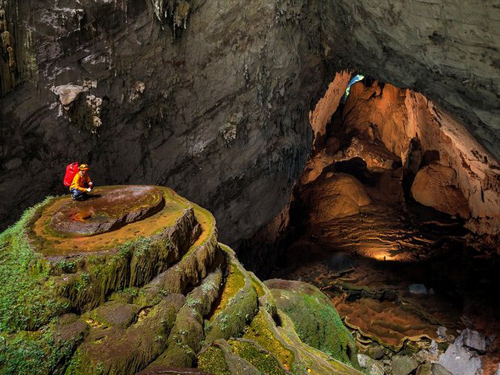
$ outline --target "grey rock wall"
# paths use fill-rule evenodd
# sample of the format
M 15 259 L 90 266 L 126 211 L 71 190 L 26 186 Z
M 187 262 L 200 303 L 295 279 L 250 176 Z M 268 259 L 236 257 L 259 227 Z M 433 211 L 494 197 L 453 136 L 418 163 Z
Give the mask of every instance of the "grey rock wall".
M 14 221 L 23 210 L 46 195 L 63 193 L 61 182 L 65 165 L 75 160 L 91 163 L 91 175 L 98 184 L 164 184 L 213 211 L 218 221 L 222 241 L 232 242 L 249 236 L 281 212 L 310 151 L 313 136 L 308 123 L 309 113 L 339 68 L 352 68 L 397 85 L 414 88 L 441 104 L 466 123 L 473 135 L 498 157 L 499 151 L 500 66 L 499 45 L 500 6 L 496 0 L 462 2 L 457 0 L 402 1 L 348 0 L 205 1 L 115 0 L 0 0 L 8 18 L 8 28 L 14 38 L 15 68 L 9 67 L 7 54 L 0 48 L 1 96 L 0 101 L 0 228 Z
M 340 66 L 348 65 L 362 73 L 403 88 L 412 88 L 443 106 L 459 120 L 463 121 L 471 133 L 492 153 L 500 159 L 500 2 L 496 0 L 352 0 L 348 1 L 323 1 L 321 7 L 323 44 L 328 58 Z
M 304 54 L 314 42 L 299 24 L 277 18 L 277 9 L 275 3 L 255 1 L 192 1 L 186 22 L 171 28 L 168 17 L 159 22 L 150 1 L 17 1 L 8 1 L 7 11 L 15 16 L 14 24 L 23 24 L 33 31 L 39 74 L 35 80 L 24 79 L 20 73 L 16 88 L 1 99 L 0 192 L 0 221 L 3 225 L 12 222 L 22 210 L 47 194 L 63 192 L 61 185 L 65 165 L 75 159 L 91 164 L 90 176 L 99 184 L 158 184 L 172 187 L 181 194 L 212 210 L 217 217 L 222 239 L 229 242 L 248 236 L 278 213 L 286 203 L 293 183 L 307 158 L 312 138 L 308 120 L 308 110 L 323 81 L 324 66 L 315 54 Z

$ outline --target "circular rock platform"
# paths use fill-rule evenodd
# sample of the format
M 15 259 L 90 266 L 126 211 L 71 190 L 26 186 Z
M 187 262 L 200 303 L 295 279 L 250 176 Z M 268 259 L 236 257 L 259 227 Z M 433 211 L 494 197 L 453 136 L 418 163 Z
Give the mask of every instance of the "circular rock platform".
M 55 232 L 67 235 L 91 235 L 108 232 L 119 228 L 129 223 L 143 219 L 161 210 L 166 204 L 162 193 L 158 188 L 150 186 L 128 186 L 105 190 L 101 190 L 89 195 L 89 199 L 85 201 L 66 201 L 57 211 L 51 219 L 51 227 Z
M 99 253 L 104 251 L 115 250 L 124 244 L 140 237 L 147 238 L 171 226 L 185 215 L 185 210 L 190 209 L 192 205 L 179 197 L 169 189 L 155 186 L 106 186 L 94 189 L 89 199 L 85 201 L 75 201 L 68 195 L 54 199 L 36 214 L 30 226 L 29 239 L 38 252 L 47 257 L 66 257 L 86 253 Z

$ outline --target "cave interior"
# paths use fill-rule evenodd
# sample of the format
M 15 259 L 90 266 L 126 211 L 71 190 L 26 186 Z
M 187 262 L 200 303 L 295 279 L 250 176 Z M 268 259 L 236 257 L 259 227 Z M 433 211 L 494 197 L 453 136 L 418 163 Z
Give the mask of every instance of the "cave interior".
M 273 270 L 269 271 L 273 277 L 289 278 L 313 283 L 329 296 L 356 338 L 361 351 L 372 355 L 375 351 L 381 361 L 387 353 L 402 353 L 417 348 L 429 348 L 435 341 L 440 345 L 453 342 L 459 332 L 467 328 L 481 332 L 492 340 L 500 334 L 500 276 L 496 271 L 500 265 L 495 218 L 498 205 L 498 188 L 492 187 L 492 194 L 485 201 L 485 192 L 471 190 L 475 182 L 484 187 L 484 179 L 498 179 L 498 165 L 493 157 L 473 139 L 463 127 L 421 94 L 361 75 L 338 73 L 310 115 L 311 125 L 316 132 L 313 148 L 305 169 L 294 189 L 288 211 L 288 227 L 278 244 L 280 255 Z M 497 343 L 492 343 L 484 360 L 484 371 L 491 371 L 499 360 Z M 484 174 L 473 174 L 478 165 Z

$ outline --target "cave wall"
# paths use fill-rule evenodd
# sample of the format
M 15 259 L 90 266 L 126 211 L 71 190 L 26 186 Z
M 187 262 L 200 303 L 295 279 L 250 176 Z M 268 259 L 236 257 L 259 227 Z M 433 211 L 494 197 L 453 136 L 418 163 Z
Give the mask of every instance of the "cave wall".
M 321 7 L 323 44 L 327 58 L 342 67 L 348 66 L 381 81 L 391 83 L 397 87 L 410 88 L 424 95 L 447 110 L 458 120 L 465 123 L 470 133 L 490 152 L 499 160 L 500 154 L 500 6 L 499 1 L 419 0 L 354 0 L 350 1 L 323 1 Z
M 0 136 L 0 220 L 2 227 L 16 219 L 22 210 L 48 194 L 60 194 L 65 165 L 75 160 L 91 164 L 90 175 L 98 185 L 143 183 L 166 185 L 213 211 L 218 220 L 222 240 L 228 242 L 248 236 L 279 212 L 286 203 L 294 180 L 298 176 L 309 152 L 312 134 L 308 121 L 308 110 L 326 71 L 317 53 L 302 53 L 313 49 L 315 42 L 311 33 L 320 29 L 317 21 L 307 19 L 301 5 L 296 8 L 280 3 L 233 1 L 191 1 L 183 16 L 158 12 L 159 1 L 87 1 L 9 0 L 5 4 L 11 22 L 29 29 L 34 42 L 27 46 L 18 32 L 20 54 L 36 56 L 38 75 L 32 79 L 24 74 L 27 68 L 19 66 L 16 87 L 1 98 L 0 117 L 2 132 Z M 307 31 L 301 26 L 299 19 L 306 23 Z
M 460 212 L 462 217 L 467 220 L 467 227 L 476 233 L 495 235 L 500 233 L 500 166 L 491 153 L 475 140 L 462 124 L 453 119 L 447 112 L 420 94 L 407 89 L 400 89 L 389 84 L 383 84 L 376 82 L 367 86 L 362 82 L 353 85 L 343 111 L 344 132 L 348 133 L 354 131 L 360 134 L 371 134 L 365 137 L 381 141 L 385 148 L 401 160 L 402 165 L 418 176 L 419 170 L 430 164 L 442 166 L 437 168 L 450 172 L 450 178 L 439 183 L 450 188 L 449 192 L 429 187 L 444 175 L 438 174 L 423 181 L 422 186 L 427 185 L 425 194 L 430 195 L 435 204 L 426 204 L 453 215 Z M 455 195 L 451 187 L 456 187 L 462 194 Z
M 421 92 L 449 110 L 495 157 L 499 158 L 499 33 L 500 8 L 493 2 L 423 1 L 335 1 L 277 0 L 272 2 L 232 0 L 228 1 L 97 0 L 1 0 L 0 4 L 6 11 L 9 29 L 13 37 L 16 65 L 11 71 L 3 48 L 1 59 L 2 96 L 0 100 L 0 221 L 2 228 L 16 219 L 23 209 L 47 195 L 64 193 L 61 184 L 64 166 L 75 159 L 92 164 L 91 176 L 100 184 L 148 183 L 171 186 L 185 196 L 213 211 L 218 220 L 222 241 L 232 242 L 249 236 L 282 211 L 309 154 L 313 137 L 308 115 L 336 73 L 347 68 Z

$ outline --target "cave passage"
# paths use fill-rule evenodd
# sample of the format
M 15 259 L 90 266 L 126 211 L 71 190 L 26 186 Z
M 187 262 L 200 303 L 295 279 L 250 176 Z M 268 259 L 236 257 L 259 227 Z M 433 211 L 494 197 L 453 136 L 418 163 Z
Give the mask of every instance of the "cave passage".
M 316 285 L 332 299 L 342 318 L 355 335 L 360 351 L 383 362 L 398 354 L 412 355 L 424 349 L 429 355 L 428 361 L 439 361 L 439 354 L 431 349 L 436 345 L 443 351 L 454 342 L 459 332 L 467 328 L 478 331 L 486 337 L 500 337 L 500 278 L 497 270 L 500 265 L 495 234 L 480 230 L 491 217 L 487 215 L 481 216 L 482 208 L 471 189 L 477 181 L 463 169 L 470 170 L 470 157 L 455 150 L 460 147 L 445 132 L 447 125 L 432 103 L 419 94 L 369 79 L 360 80 L 358 75 L 350 80 L 342 100 L 330 97 L 330 104 L 339 106 L 327 122 L 321 113 L 311 113 L 312 122 L 323 119 L 323 124 L 313 123 L 316 134 L 315 146 L 294 193 L 290 210 L 290 230 L 295 235 L 273 276 L 307 281 Z M 484 373 L 488 373 L 500 361 L 499 340 L 493 340 L 481 355 Z M 470 139 L 460 138 L 460 142 L 477 154 L 480 148 Z M 338 74 L 330 88 L 341 86 Z M 491 165 L 484 165 L 483 170 L 489 173 Z

